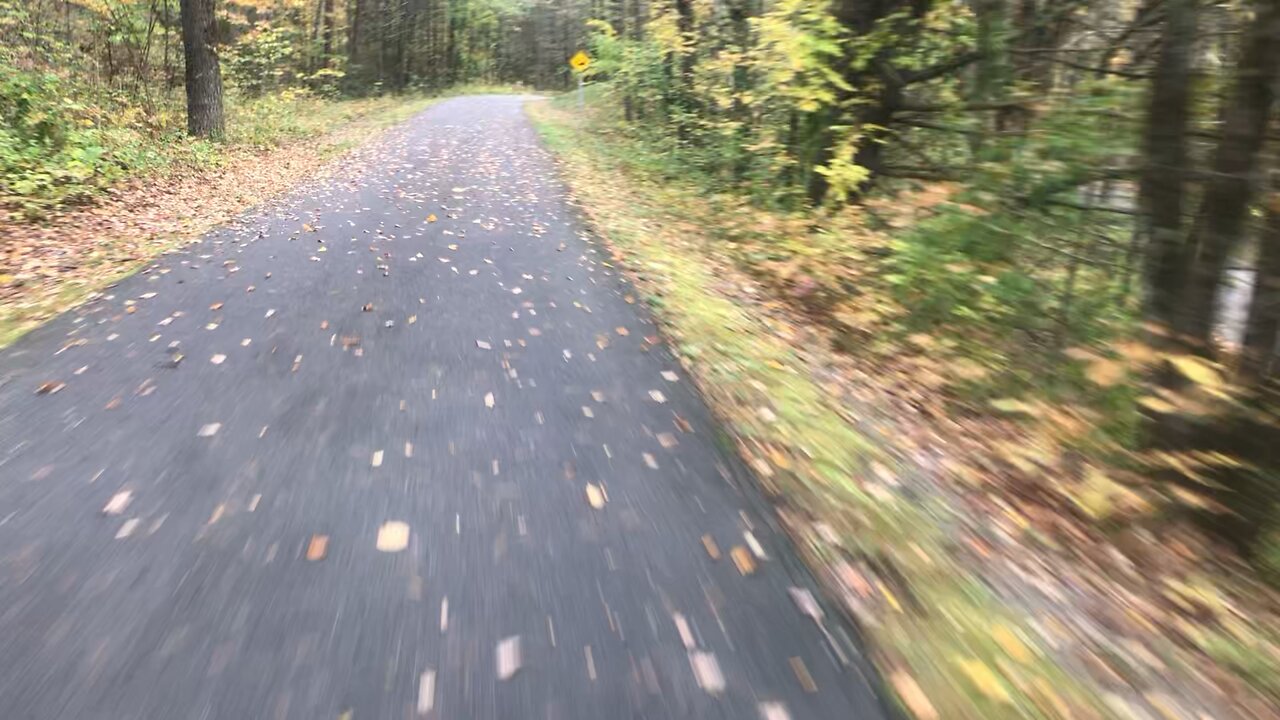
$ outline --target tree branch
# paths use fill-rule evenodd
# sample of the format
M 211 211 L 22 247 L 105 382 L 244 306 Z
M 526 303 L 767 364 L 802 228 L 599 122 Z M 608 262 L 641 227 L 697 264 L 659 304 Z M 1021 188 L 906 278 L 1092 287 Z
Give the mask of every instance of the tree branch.
M 972 51 L 955 57 L 949 60 L 934 66 L 915 71 L 905 72 L 900 75 L 900 84 L 905 86 L 937 78 L 967 66 L 983 58 L 984 54 L 976 51 Z

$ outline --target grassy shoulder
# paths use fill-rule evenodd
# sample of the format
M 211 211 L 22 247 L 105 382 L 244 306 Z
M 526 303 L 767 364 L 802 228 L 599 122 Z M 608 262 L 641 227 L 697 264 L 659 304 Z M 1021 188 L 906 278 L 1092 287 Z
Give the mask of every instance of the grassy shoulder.
M 157 254 L 170 250 L 312 176 L 336 156 L 368 141 L 381 131 L 416 114 L 440 98 L 421 95 L 391 96 L 351 100 L 327 100 L 303 93 L 284 93 L 250 100 L 232 98 L 228 104 L 228 137 L 218 144 L 163 132 L 146 137 L 126 129 L 127 117 L 116 126 L 116 150 L 134 159 L 117 175 L 98 178 L 72 198 L 45 194 L 42 202 L 10 203 L 8 217 L 0 216 L 0 304 L 0 348 L 51 317 L 78 304 L 93 293 L 138 270 Z M 155 123 L 177 122 L 157 114 Z
M 745 210 L 731 197 L 709 197 L 702 189 L 669 176 L 651 153 L 555 103 L 532 105 L 530 113 L 550 148 L 557 154 L 584 210 L 611 243 L 617 259 L 635 276 L 700 386 L 724 422 L 815 569 L 830 580 L 849 579 L 858 596 L 845 599 L 870 639 L 884 675 L 904 706 L 919 717 L 976 718 L 1052 717 L 1054 705 L 1099 711 L 1066 670 L 1047 663 L 1017 639 L 1015 624 L 985 588 L 939 559 L 945 538 L 944 512 L 931 497 L 908 498 L 884 490 L 874 479 L 898 474 L 894 461 L 881 453 L 872 417 L 857 418 L 822 379 L 825 338 L 808 337 L 778 304 L 752 291 L 726 246 L 725 232 Z M 796 219 L 750 211 L 750 221 L 758 227 L 788 228 Z M 858 569 L 868 564 L 893 569 L 872 580 Z
M 1280 696 L 1269 676 L 1280 669 L 1274 614 L 1252 580 L 1207 560 L 1216 551 L 1170 517 L 1152 486 L 1129 486 L 1130 476 L 1099 457 L 1097 434 L 1109 416 L 1055 398 L 1056 387 L 1018 401 L 967 389 L 989 367 L 1009 366 L 982 342 L 970 348 L 945 335 L 897 326 L 901 310 L 875 273 L 893 236 L 869 230 L 870 215 L 901 233 L 916 231 L 900 208 L 936 206 L 946 192 L 931 187 L 891 202 L 830 216 L 762 210 L 740 196 L 714 193 L 715 179 L 700 176 L 657 143 L 621 130 L 603 97 L 579 112 L 572 97 L 530 106 L 530 114 L 588 215 L 641 288 L 811 566 L 864 631 L 884 678 L 903 708 L 920 719 L 1178 717 L 1218 714 L 1223 708 L 1264 716 Z M 839 286 L 859 289 L 833 303 L 823 293 Z M 1085 479 L 1071 481 L 1064 458 L 1073 458 Z M 1083 371 L 1097 375 L 1104 361 L 1090 354 Z M 1160 571 L 1135 575 L 1134 561 L 1149 563 Z M 1143 525 L 1159 528 L 1159 543 Z M 1106 392 L 1128 391 L 1108 382 Z

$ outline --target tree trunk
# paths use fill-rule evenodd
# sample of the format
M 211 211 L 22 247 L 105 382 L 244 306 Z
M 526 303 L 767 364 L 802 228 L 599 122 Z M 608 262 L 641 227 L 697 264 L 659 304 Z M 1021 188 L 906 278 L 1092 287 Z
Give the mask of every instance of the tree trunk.
M 1188 164 L 1186 141 L 1190 115 L 1190 89 L 1189 74 L 1191 54 L 1196 31 L 1197 0 L 1168 0 L 1165 4 L 1165 21 L 1149 99 L 1144 142 L 1145 165 L 1140 179 L 1139 198 L 1148 237 L 1145 265 L 1148 316 L 1162 325 L 1172 327 L 1178 300 L 1184 243 L 1182 232 L 1186 173 Z
M 845 107 L 857 94 L 866 98 L 854 112 L 854 124 L 863 131 L 853 162 L 867 170 L 871 179 L 883 168 L 885 129 L 889 126 L 902 103 L 904 87 L 892 63 L 893 47 L 882 47 L 868 62 L 855 64 L 852 57 L 845 58 L 844 80 L 853 92 L 840 90 L 835 107 Z M 840 0 L 834 6 L 833 13 L 837 21 L 854 38 L 868 36 L 884 19 L 903 11 L 910 20 L 919 21 L 927 13 L 930 3 L 925 0 Z M 838 111 L 825 120 L 820 149 L 814 162 L 814 167 L 822 167 L 832 160 L 836 137 L 829 127 L 841 123 Z M 825 200 L 829 187 L 826 177 L 818 172 L 811 172 L 807 190 L 812 204 L 819 205 Z
M 1257 387 L 1270 376 L 1274 365 L 1277 342 L 1280 337 L 1280 186 L 1273 187 L 1266 209 L 1264 226 L 1260 239 L 1253 296 L 1250 304 L 1241 363 L 1241 375 L 1246 385 Z
M 1243 236 L 1250 205 L 1257 183 L 1257 165 L 1274 99 L 1277 76 L 1280 72 L 1280 0 L 1260 0 L 1257 4 L 1257 14 L 1246 35 L 1232 92 L 1226 104 L 1222 134 L 1214 156 L 1212 178 L 1206 187 L 1195 226 L 1192 231 L 1186 261 L 1184 297 L 1179 305 L 1175 329 L 1199 347 L 1208 348 L 1215 315 L 1214 308 L 1219 282 L 1227 260 Z
M 673 105 L 679 113 L 676 124 L 677 138 L 682 146 L 690 140 L 691 130 L 688 117 L 693 111 L 693 65 L 695 58 L 689 46 L 694 40 L 694 17 L 693 0 L 675 0 L 676 27 L 679 38 L 679 48 L 667 58 L 668 68 L 674 90 Z
M 349 22 L 347 52 L 348 57 L 347 70 L 349 77 L 355 75 L 359 69 L 361 33 L 365 13 L 364 4 L 365 0 L 350 0 L 348 7 Z
M 418 23 L 418 8 L 415 0 L 410 0 L 406 4 L 405 32 L 401 34 L 400 63 L 400 77 L 398 85 L 402 90 L 411 84 L 412 78 L 413 59 L 415 55 L 417 27 Z
M 223 104 L 223 92 L 219 61 L 215 48 L 217 26 L 214 10 L 214 0 L 181 0 L 180 9 L 183 31 L 188 127 L 189 134 L 198 137 L 221 138 L 225 131 Z
M 321 66 L 326 68 L 330 66 L 332 60 L 335 23 L 334 14 L 335 10 L 334 5 L 334 0 L 323 0 L 323 9 L 322 52 L 323 56 Z

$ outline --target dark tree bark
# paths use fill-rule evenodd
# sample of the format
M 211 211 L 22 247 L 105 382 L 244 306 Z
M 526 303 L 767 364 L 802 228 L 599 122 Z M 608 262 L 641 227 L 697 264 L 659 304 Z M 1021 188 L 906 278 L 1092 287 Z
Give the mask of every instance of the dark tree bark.
M 1259 239 L 1259 255 L 1257 263 L 1254 293 L 1250 304 L 1241 363 L 1241 376 L 1247 385 L 1256 386 L 1271 376 L 1275 361 L 1277 342 L 1280 337 L 1280 183 L 1272 188 L 1265 212 L 1265 223 Z
M 214 9 L 214 0 L 181 0 L 180 9 L 183 32 L 188 128 L 189 134 L 199 137 L 221 138 L 225 132 L 223 105 L 223 92 L 219 61 L 215 48 L 217 24 Z
M 1280 0 L 1261 0 L 1256 3 L 1257 14 L 1246 35 L 1232 92 L 1226 103 L 1222 135 L 1213 160 L 1211 179 L 1205 189 L 1198 216 L 1191 235 L 1186 262 L 1184 295 L 1177 312 L 1175 330 L 1199 347 L 1209 348 L 1217 292 L 1226 262 L 1243 237 L 1250 205 L 1257 186 L 1257 165 L 1274 99 L 1275 87 L 1280 68 Z
M 321 64 L 322 67 L 329 67 L 332 60 L 335 23 L 334 13 L 335 9 L 334 4 L 334 0 L 323 0 L 322 9 L 323 16 L 322 21 L 323 25 L 322 32 L 322 50 L 323 56 Z
M 681 110 L 681 115 L 677 119 L 677 138 L 681 144 L 687 143 L 691 133 L 688 116 L 693 110 L 693 67 L 695 59 L 694 55 L 687 46 L 694 40 L 694 17 L 693 0 L 675 0 L 676 26 L 680 39 L 681 48 L 667 59 L 668 66 L 667 71 L 671 77 L 674 90 L 673 105 Z
M 400 74 L 398 85 L 401 89 L 409 86 L 412 81 L 413 58 L 415 54 L 418 19 L 418 9 L 416 0 L 407 0 L 405 8 L 405 30 L 402 34 L 400 53 Z
M 350 0 L 348 7 L 348 13 L 349 21 L 347 51 L 348 59 L 348 73 L 352 74 L 358 71 L 361 56 L 360 50 L 362 26 L 365 19 L 365 0 Z
M 1147 315 L 1161 324 L 1171 327 L 1178 304 L 1179 286 L 1184 250 L 1183 211 L 1188 159 L 1186 140 L 1190 116 L 1190 60 L 1196 30 L 1197 0 L 1166 0 L 1165 6 L 1166 17 L 1152 81 L 1144 140 L 1145 165 L 1140 180 L 1139 198 L 1148 237 L 1145 264 L 1147 287 Z

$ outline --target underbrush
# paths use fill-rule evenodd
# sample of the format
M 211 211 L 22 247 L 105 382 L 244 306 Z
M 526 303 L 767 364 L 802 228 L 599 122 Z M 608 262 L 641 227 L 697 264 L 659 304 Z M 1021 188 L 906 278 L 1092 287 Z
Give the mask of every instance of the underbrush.
M 1089 220 L 978 206 L 969 190 L 954 183 L 901 184 L 888 194 L 834 212 L 762 207 L 690 161 L 667 139 L 624 129 L 601 96 L 589 93 L 588 110 L 578 111 L 572 95 L 531 111 L 544 137 L 561 158 L 586 211 L 608 235 L 618 259 L 640 280 L 684 357 L 806 554 L 870 634 L 886 677 L 904 703 L 919 717 L 1122 717 L 1128 685 L 1104 699 L 1087 670 L 1099 662 L 1141 665 L 1151 652 L 1172 658 L 1191 675 L 1211 671 L 1226 689 L 1241 681 L 1263 696 L 1277 698 L 1272 673 L 1280 668 L 1269 601 L 1240 563 L 1188 520 L 1223 509 L 1218 476 L 1243 469 L 1232 453 L 1204 445 L 1158 450 L 1140 445 L 1142 424 L 1160 403 L 1220 408 L 1231 392 L 1222 369 L 1196 358 L 1163 355 L 1144 342 L 1129 295 L 1124 240 Z M 1024 601 L 1030 591 L 1000 568 L 1032 564 L 1073 595 L 1086 586 L 1099 594 L 1081 603 Z M 1178 398 L 1147 395 L 1145 377 L 1160 367 L 1188 378 L 1189 394 Z M 1134 654 L 1091 639 L 1118 615 L 1131 619 L 1105 632 L 1120 633 Z M 1062 238 L 1069 220 L 1092 239 L 1090 260 Z M 1010 233 L 1025 233 L 1036 241 L 1011 252 Z M 1222 702 L 1188 691 L 1184 702 Z M 1065 630 L 1044 638 L 1045 621 Z M 1147 577 L 1133 576 L 1134 562 L 1148 569 Z
M 186 137 L 184 100 L 180 89 L 141 100 L 132 94 L 45 71 L 23 69 L 0 58 L 0 209 L 15 219 L 35 220 L 66 206 L 84 203 L 121 180 L 175 168 L 206 168 L 218 165 L 229 152 L 261 150 L 318 134 L 363 117 L 375 117 L 381 122 L 396 122 L 422 106 L 416 96 L 334 100 L 294 88 L 270 94 L 251 96 L 229 91 L 226 97 L 227 137 L 220 143 Z

